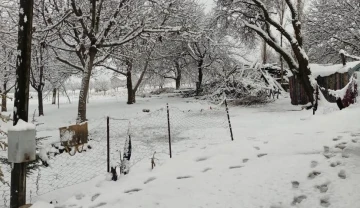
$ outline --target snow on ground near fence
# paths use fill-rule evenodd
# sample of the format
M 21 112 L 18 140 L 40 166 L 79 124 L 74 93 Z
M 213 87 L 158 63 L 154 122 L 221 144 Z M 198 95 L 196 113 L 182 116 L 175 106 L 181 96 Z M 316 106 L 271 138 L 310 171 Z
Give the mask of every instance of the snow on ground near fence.
M 186 139 L 178 141 L 173 147 L 174 153 L 173 159 L 169 159 L 166 154 L 155 155 L 159 159 L 154 170 L 150 170 L 150 157 L 134 164 L 128 176 L 121 176 L 117 182 L 105 181 L 106 173 L 102 172 L 90 181 L 54 191 L 33 199 L 48 202 L 55 199 L 63 207 L 180 207 L 205 207 L 209 208 L 228 207 L 245 207 L 249 208 L 268 207 L 276 208 L 293 207 L 314 208 L 319 207 L 354 208 L 359 207 L 360 199 L 360 129 L 358 122 L 360 115 L 360 104 L 341 111 L 328 107 L 320 109 L 315 117 L 310 111 L 292 111 L 300 107 L 291 106 L 286 98 L 266 106 L 251 108 L 231 107 L 230 111 L 234 133 L 235 141 L 231 143 L 229 135 L 220 128 L 216 129 L 206 128 L 185 132 Z M 124 105 L 124 100 L 109 99 L 105 101 L 97 100 L 90 103 L 88 113 L 90 129 L 96 127 L 95 123 L 107 115 L 122 115 L 116 117 L 125 117 L 133 115 L 143 115 L 142 109 L 146 108 L 154 111 L 162 107 L 167 102 L 180 109 L 190 105 L 192 109 L 202 109 L 210 105 L 186 99 L 158 97 L 141 99 L 133 106 Z M 76 105 L 64 105 L 61 110 L 47 106 L 42 122 L 48 123 L 41 127 L 43 134 L 58 135 L 58 125 L 71 124 L 76 114 Z M 324 146 L 329 146 L 329 151 L 324 153 Z

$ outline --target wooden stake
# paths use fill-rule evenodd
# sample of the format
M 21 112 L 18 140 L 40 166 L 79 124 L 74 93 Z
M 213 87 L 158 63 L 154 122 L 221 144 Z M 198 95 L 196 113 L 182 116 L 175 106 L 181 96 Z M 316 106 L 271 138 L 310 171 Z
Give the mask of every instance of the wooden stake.
M 107 172 L 110 172 L 110 125 L 109 121 L 110 119 L 108 116 L 107 119 Z
M 169 107 L 168 102 L 167 104 L 167 112 L 168 128 L 168 132 L 169 146 L 169 150 L 170 158 L 172 158 L 172 154 L 171 139 L 171 133 L 170 122 Z
M 230 119 L 228 107 L 226 97 L 225 100 L 224 99 L 227 115 L 228 121 L 230 133 L 231 135 L 231 140 L 233 141 L 234 140 L 233 135 L 233 133 Z

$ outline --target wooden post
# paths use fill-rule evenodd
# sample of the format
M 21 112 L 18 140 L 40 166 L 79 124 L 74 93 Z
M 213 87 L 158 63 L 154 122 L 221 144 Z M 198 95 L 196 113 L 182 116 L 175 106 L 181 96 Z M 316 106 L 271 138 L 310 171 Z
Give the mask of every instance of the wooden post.
M 110 125 L 109 121 L 110 119 L 108 115 L 107 120 L 107 172 L 110 172 L 110 128 L 109 124 Z
M 232 142 L 234 140 L 233 135 L 233 133 L 230 119 L 228 107 L 226 97 L 225 100 L 224 99 L 227 115 L 229 127 L 231 138 Z
M 60 104 L 59 100 L 59 96 L 60 92 L 59 88 L 57 89 L 58 93 L 58 110 L 59 108 L 59 104 Z
M 33 20 L 33 8 L 34 0 L 20 0 L 19 11 L 18 38 L 17 48 L 16 75 L 15 97 L 14 102 L 13 125 L 15 126 L 21 118 L 26 122 L 28 121 L 29 88 L 30 75 L 31 59 L 32 26 Z M 26 173 L 27 163 L 12 163 L 13 167 L 11 171 L 10 204 L 10 208 L 18 208 L 21 206 L 26 204 Z
M 344 53 L 340 53 L 341 58 L 343 66 L 347 65 L 346 64 L 346 57 Z
M 168 128 L 168 132 L 169 146 L 169 150 L 170 158 L 172 158 L 172 154 L 171 141 L 171 136 L 170 119 L 169 110 L 169 106 L 167 102 L 167 112 Z

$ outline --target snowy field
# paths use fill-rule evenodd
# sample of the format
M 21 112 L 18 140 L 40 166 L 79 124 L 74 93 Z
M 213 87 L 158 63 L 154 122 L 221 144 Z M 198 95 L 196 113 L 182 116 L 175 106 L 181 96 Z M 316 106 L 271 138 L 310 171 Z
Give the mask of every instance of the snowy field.
M 123 96 L 103 96 L 99 94 L 90 99 L 87 111 L 92 149 L 74 156 L 64 155 L 57 156 L 50 161 L 51 166 L 28 179 L 28 188 L 33 190 L 27 199 L 33 203 L 37 201 L 40 208 L 52 201 L 57 201 L 56 207 L 152 207 L 175 208 L 191 207 L 218 208 L 223 207 L 264 208 L 309 207 L 360 208 L 360 127 L 358 121 L 360 114 L 360 105 L 355 105 L 342 111 L 327 108 L 320 108 L 316 116 L 309 111 L 297 111 L 299 107 L 291 105 L 287 97 L 265 106 L 251 107 L 229 107 L 234 134 L 234 141 L 230 140 L 229 130 L 226 125 L 226 115 L 223 107 L 189 99 L 183 99 L 168 95 L 148 98 L 138 98 L 136 105 L 127 105 Z M 106 130 L 106 115 L 115 118 L 109 122 L 113 127 L 111 141 L 115 146 L 112 156 L 112 163 L 117 161 L 118 150 L 122 150 L 125 133 L 128 129 L 128 122 L 115 119 L 130 119 L 131 130 L 134 135 L 134 144 L 132 168 L 129 175 L 120 177 L 117 182 L 108 181 L 106 171 Z M 76 117 L 77 103 L 68 104 L 65 98 L 61 98 L 60 109 L 48 103 L 44 107 L 46 116 L 36 119 L 43 124 L 38 127 L 38 136 L 52 136 L 46 143 L 52 143 L 59 140 L 59 127 L 73 124 Z M 166 126 L 166 103 L 169 103 L 171 119 L 174 123 L 173 159 L 169 159 Z M 150 158 L 156 150 L 156 168 L 151 171 Z M 30 104 L 31 113 L 38 106 L 34 98 Z M 142 109 L 150 109 L 151 114 L 145 114 Z M 35 181 L 39 177 L 40 185 Z M 151 126 L 158 127 L 151 130 Z

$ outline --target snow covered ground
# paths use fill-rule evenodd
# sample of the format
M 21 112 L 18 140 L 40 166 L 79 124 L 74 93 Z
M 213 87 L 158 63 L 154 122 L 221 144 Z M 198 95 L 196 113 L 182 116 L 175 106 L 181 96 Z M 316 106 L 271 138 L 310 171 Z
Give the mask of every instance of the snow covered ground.
M 230 111 L 235 141 L 230 140 L 229 131 L 224 127 L 222 119 L 225 114 L 215 114 L 178 128 L 173 146 L 173 159 L 168 158 L 167 140 L 160 137 L 152 147 L 148 142 L 135 142 L 133 154 L 136 160 L 127 176 L 121 176 L 117 182 L 107 181 L 106 164 L 93 169 L 95 173 L 92 180 L 74 185 L 68 184 L 63 188 L 32 198 L 32 202 L 37 201 L 48 202 L 57 200 L 56 207 L 170 207 L 174 208 L 193 207 L 216 208 L 220 207 L 273 208 L 298 207 L 309 208 L 323 207 L 346 208 L 360 208 L 360 128 L 358 121 L 360 114 L 360 105 L 355 105 L 341 111 L 321 107 L 315 117 L 310 111 L 296 111 L 299 107 L 291 106 L 289 99 L 281 99 L 269 105 L 249 108 L 231 106 Z M 178 109 L 195 111 L 208 110 L 211 105 L 214 110 L 220 107 L 201 102 L 173 97 L 139 98 L 137 104 L 130 106 L 125 104 L 125 97 L 98 96 L 89 102 L 88 114 L 90 131 L 97 135 L 103 135 L 104 119 L 107 114 L 117 118 L 144 118 L 143 108 L 149 109 L 153 112 L 165 107 L 166 103 Z M 59 109 L 46 103 L 45 110 L 45 117 L 39 118 L 39 122 L 46 123 L 38 128 L 39 134 L 53 136 L 51 143 L 58 138 L 58 130 L 60 126 L 72 124 L 76 115 L 76 103 L 70 104 L 63 103 Z M 52 170 L 60 173 L 72 166 L 77 167 L 75 162 L 58 168 L 56 160 L 75 161 L 69 156 L 61 156 L 61 160 L 55 157 Z M 90 151 L 77 158 L 85 165 L 97 163 Z M 160 152 L 156 156 L 157 160 L 155 169 L 151 171 L 150 160 L 153 151 Z M 220 120 L 214 127 L 211 123 L 199 124 L 210 119 Z M 37 108 L 35 100 L 31 105 L 31 109 Z M 39 203 L 37 207 L 44 207 L 44 203 Z M 150 130 L 142 128 L 145 133 Z M 97 158 L 103 157 L 95 154 Z M 149 124 L 145 121 L 141 124 Z

